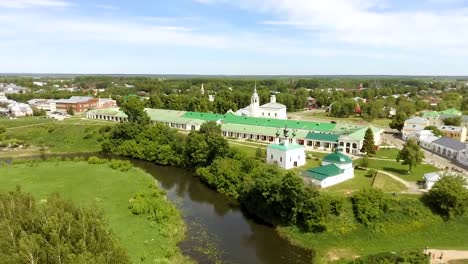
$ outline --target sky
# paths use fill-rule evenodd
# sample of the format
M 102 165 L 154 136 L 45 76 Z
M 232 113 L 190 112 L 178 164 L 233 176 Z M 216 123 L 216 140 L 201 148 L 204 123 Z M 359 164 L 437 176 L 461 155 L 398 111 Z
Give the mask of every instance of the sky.
M 293 75 L 468 75 L 468 0 L 165 0 L 0 0 L 0 72 L 7 73 L 164 74 Z

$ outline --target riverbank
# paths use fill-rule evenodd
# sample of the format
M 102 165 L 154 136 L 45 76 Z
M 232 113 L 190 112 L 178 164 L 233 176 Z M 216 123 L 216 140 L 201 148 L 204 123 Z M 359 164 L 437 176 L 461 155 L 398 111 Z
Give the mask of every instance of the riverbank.
M 360 225 L 351 228 L 340 233 L 310 233 L 304 232 L 296 227 L 281 227 L 277 228 L 280 235 L 295 245 L 310 249 L 314 251 L 314 263 L 325 263 L 342 260 L 350 260 L 360 256 L 364 256 L 384 252 L 396 252 L 410 250 L 422 250 L 426 247 L 442 249 L 463 250 L 468 250 L 468 216 L 464 216 L 447 222 L 435 215 L 431 215 L 426 218 L 416 219 L 409 222 L 403 220 L 402 222 L 382 222 L 376 223 L 376 226 L 371 228 Z
M 85 205 L 95 204 L 104 212 L 110 228 L 114 232 L 119 243 L 127 249 L 134 263 L 149 263 L 160 262 L 183 263 L 192 262 L 188 258 L 182 255 L 177 245 L 184 239 L 186 230 L 185 223 L 173 204 L 166 200 L 157 201 L 160 207 L 168 208 L 170 214 L 164 215 L 165 221 L 157 224 L 149 220 L 144 216 L 133 215 L 128 208 L 130 199 L 138 192 L 144 190 L 150 185 L 155 186 L 155 181 L 151 176 L 138 168 L 132 168 L 128 171 L 121 171 L 110 168 L 108 164 L 101 164 L 91 165 L 83 161 L 52 161 L 48 162 L 30 161 L 26 163 L 9 165 L 3 163 L 0 167 L 0 191 L 6 191 L 14 189 L 17 184 L 21 186 L 25 192 L 30 192 L 39 200 L 43 200 L 50 194 L 56 192 L 65 198 L 69 199 L 78 204 Z

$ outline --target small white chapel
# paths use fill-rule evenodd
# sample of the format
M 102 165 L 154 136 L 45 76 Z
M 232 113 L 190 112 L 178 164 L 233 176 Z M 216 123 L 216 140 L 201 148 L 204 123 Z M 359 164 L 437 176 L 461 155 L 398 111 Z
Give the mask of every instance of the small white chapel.
M 289 169 L 305 165 L 306 161 L 305 154 L 305 147 L 301 145 L 297 144 L 295 136 L 296 136 L 295 131 L 293 131 L 292 138 L 290 141 L 289 135 L 289 131 L 286 126 L 283 132 L 284 132 L 284 140 L 280 143 L 280 134 L 278 130 L 276 134 L 275 142 L 267 146 L 267 152 L 266 163 L 273 164 L 285 169 Z

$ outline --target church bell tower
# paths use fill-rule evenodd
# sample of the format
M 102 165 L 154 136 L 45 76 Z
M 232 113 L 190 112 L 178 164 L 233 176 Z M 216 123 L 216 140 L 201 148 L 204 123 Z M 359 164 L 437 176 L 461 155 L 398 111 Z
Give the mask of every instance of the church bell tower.
M 259 117 L 260 115 L 260 99 L 257 93 L 256 84 L 255 82 L 255 84 L 254 93 L 252 94 L 251 101 L 251 116 L 255 117 Z

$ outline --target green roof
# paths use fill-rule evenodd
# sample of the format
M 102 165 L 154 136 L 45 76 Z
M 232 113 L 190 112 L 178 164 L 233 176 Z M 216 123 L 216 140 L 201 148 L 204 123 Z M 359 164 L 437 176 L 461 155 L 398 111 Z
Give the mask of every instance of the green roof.
M 283 150 L 284 151 L 296 149 L 304 148 L 304 146 L 296 144 L 292 144 L 290 143 L 286 145 L 283 143 L 279 143 L 281 144 L 269 144 L 267 147 L 267 148 L 271 148 L 279 150 Z
M 96 109 L 88 111 L 88 113 L 96 115 L 105 115 L 109 116 L 122 117 L 124 118 L 128 117 L 124 112 L 119 110 L 119 108 L 109 108 L 107 109 Z
M 438 112 L 434 111 L 426 111 L 428 112 L 424 112 L 423 117 L 433 117 L 438 118 L 440 114 Z
M 329 164 L 329 165 L 322 166 L 306 170 L 304 174 L 306 176 L 312 178 L 316 180 L 321 181 L 329 177 L 337 176 L 338 175 L 343 173 L 345 171 L 333 164 Z
M 447 109 L 439 112 L 440 114 L 453 115 L 462 115 L 462 112 L 454 108 L 449 108 L 451 109 Z
M 352 160 L 347 156 L 340 152 L 340 151 L 337 150 L 333 153 L 329 154 L 322 159 L 322 161 L 327 162 L 338 164 L 343 164 L 352 163 Z
M 306 137 L 306 139 L 313 140 L 325 141 L 332 142 L 337 142 L 339 137 L 339 135 L 335 134 L 331 134 L 317 133 L 309 132 Z
M 224 123 L 229 123 L 236 124 L 257 126 L 268 127 L 283 128 L 287 126 L 290 129 L 299 129 L 312 131 L 331 132 L 335 128 L 336 124 L 320 122 L 314 122 L 291 120 L 270 119 L 266 118 L 255 117 L 237 116 L 230 113 L 224 115 L 218 114 L 195 112 L 187 112 L 182 116 L 185 118 L 200 119 L 208 121 L 216 121 L 220 120 Z

